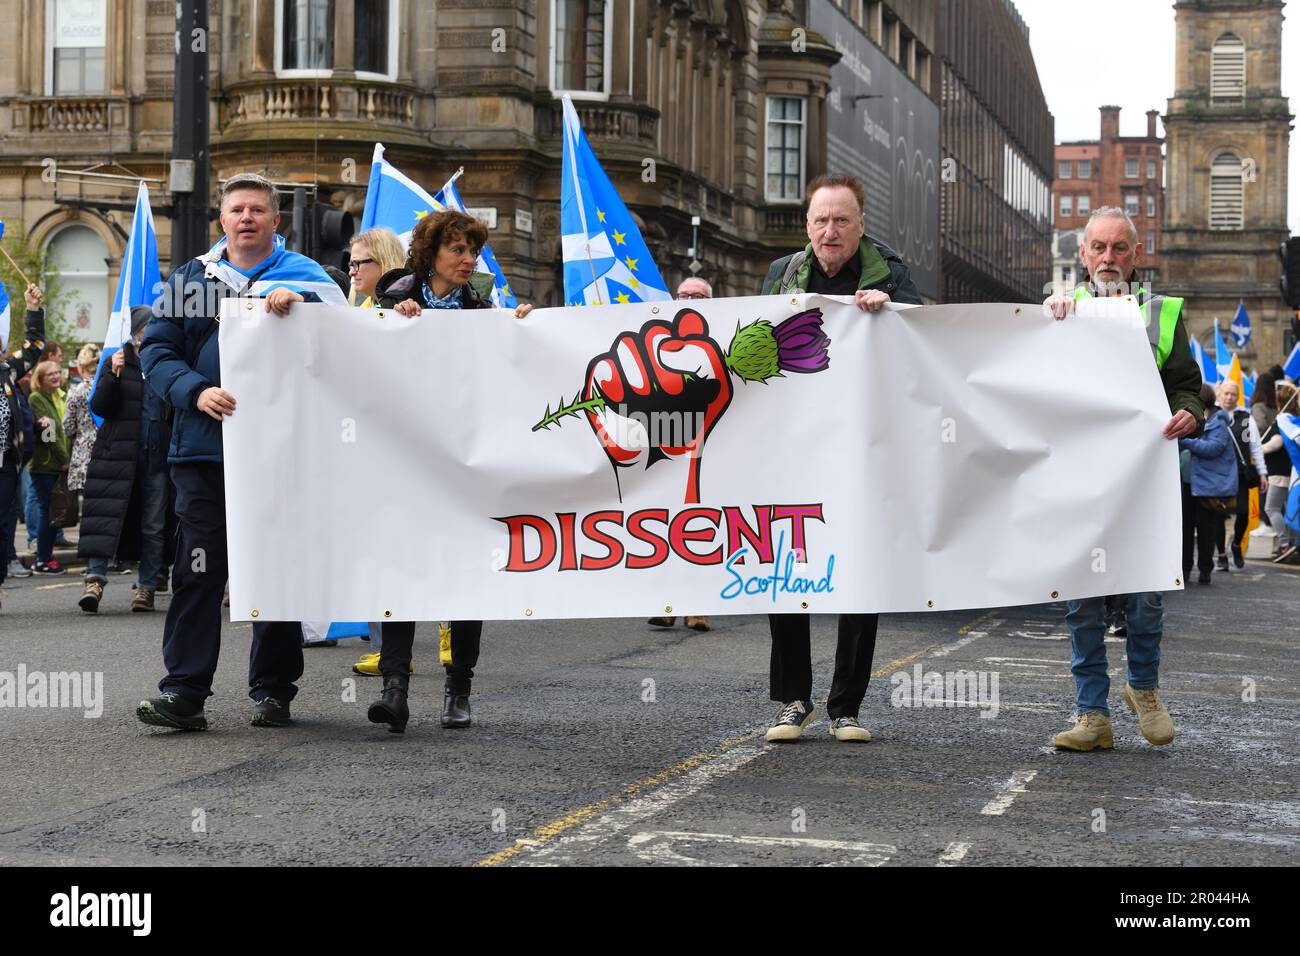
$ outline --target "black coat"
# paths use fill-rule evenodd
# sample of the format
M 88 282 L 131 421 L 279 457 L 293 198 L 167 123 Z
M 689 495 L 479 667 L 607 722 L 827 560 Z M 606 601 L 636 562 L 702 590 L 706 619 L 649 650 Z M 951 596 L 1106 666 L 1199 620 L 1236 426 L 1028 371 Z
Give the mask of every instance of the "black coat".
M 138 470 L 140 466 L 160 468 L 167 441 L 148 420 L 161 417 L 161 403 L 145 383 L 136 351 L 129 341 L 122 346 L 125 362 L 119 376 L 112 375 L 111 368 L 105 368 L 91 397 L 90 410 L 105 419 L 98 432 L 87 472 L 78 550 L 79 557 L 127 560 L 138 560 L 140 553 L 141 497 Z
M 378 281 L 373 299 L 376 306 L 384 308 L 392 308 L 408 298 L 424 305 L 414 274 L 403 267 L 386 273 Z M 490 299 L 494 278 L 490 273 L 474 272 L 467 283 L 462 286 L 462 309 L 486 309 L 494 307 Z
M 27 424 L 33 419 L 24 402 L 17 381 L 34 369 L 44 348 L 45 324 L 43 310 L 29 311 L 25 315 L 25 341 L 9 357 L 0 352 L 0 400 L 9 404 L 11 428 L 6 436 L 0 436 L 0 441 L 5 441 L 4 458 L 7 463 L 14 455 L 19 462 L 26 462 L 34 450 L 34 436 L 31 426 Z

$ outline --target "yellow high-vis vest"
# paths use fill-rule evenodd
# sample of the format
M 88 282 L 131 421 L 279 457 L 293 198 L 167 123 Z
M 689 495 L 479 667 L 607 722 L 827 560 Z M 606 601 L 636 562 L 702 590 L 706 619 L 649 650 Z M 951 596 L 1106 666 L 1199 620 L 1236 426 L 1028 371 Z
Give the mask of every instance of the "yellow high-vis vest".
M 1144 289 L 1139 288 L 1138 299 L 1143 310 L 1148 337 L 1159 369 L 1161 370 L 1172 350 L 1175 330 L 1184 300 L 1178 297 L 1166 296 L 1147 296 Z M 1094 297 L 1091 291 L 1086 285 L 1080 285 L 1075 289 L 1074 300 L 1077 302 Z M 1158 318 L 1153 321 L 1153 315 Z

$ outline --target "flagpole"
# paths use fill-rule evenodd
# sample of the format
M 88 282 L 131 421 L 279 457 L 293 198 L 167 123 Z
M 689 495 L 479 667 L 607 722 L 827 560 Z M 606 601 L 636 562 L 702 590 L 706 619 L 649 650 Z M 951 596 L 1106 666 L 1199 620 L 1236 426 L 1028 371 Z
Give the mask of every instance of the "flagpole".
M 567 111 L 564 111 L 564 123 L 566 143 L 569 148 L 574 184 L 575 196 L 577 200 L 579 215 L 582 223 L 584 243 L 591 270 L 597 305 L 603 305 L 600 295 L 598 280 L 594 268 L 594 259 L 591 255 L 589 229 L 585 215 L 585 209 L 577 173 L 576 140 L 576 132 L 570 128 Z M 566 95 L 563 100 L 573 110 L 570 98 Z M 574 115 L 576 120 L 576 109 Z
M 28 285 L 32 284 L 30 279 L 4 248 L 0 245 L 0 251 Z

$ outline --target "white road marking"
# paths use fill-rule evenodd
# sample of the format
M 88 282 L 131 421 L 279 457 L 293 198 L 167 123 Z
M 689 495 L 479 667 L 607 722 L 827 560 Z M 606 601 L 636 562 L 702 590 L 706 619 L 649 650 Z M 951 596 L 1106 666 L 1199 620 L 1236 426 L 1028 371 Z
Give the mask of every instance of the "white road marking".
M 576 855 L 693 795 L 718 778 L 734 771 L 767 752 L 767 748 L 758 746 L 737 747 L 698 767 L 677 780 L 665 784 L 649 794 L 626 803 L 532 853 L 520 861 L 522 865 L 559 865 L 571 862 Z
M 1010 779 L 1003 784 L 999 791 L 998 795 L 981 809 L 980 813 L 984 815 L 1003 815 L 1012 804 L 1018 794 L 1026 792 L 1024 787 L 1037 776 L 1037 770 L 1017 770 L 1012 775 Z
M 954 866 L 963 861 L 971 846 L 970 843 L 951 842 L 947 847 L 940 857 L 936 865 L 941 867 Z
M 986 635 L 988 631 L 970 631 L 964 637 L 950 644 L 946 644 L 930 653 L 927 657 L 934 658 L 944 657 Z M 990 621 L 989 626 L 990 630 L 1003 622 L 999 621 Z
M 712 865 L 706 861 L 677 852 L 673 844 L 751 846 L 790 848 L 802 850 L 824 850 L 846 855 L 832 863 L 820 864 L 826 866 L 881 866 L 897 853 L 897 848 L 892 845 L 795 837 L 742 836 L 726 834 L 673 831 L 642 831 L 628 838 L 627 846 L 637 857 L 648 862 L 692 866 Z

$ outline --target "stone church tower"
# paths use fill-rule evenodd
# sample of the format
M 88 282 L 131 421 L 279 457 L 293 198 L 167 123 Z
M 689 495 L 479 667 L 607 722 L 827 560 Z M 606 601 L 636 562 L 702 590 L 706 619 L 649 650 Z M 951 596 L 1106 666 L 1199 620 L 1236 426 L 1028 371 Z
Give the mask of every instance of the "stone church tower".
M 1251 320 L 1252 338 L 1242 354 L 1245 366 L 1263 369 L 1284 359 L 1282 335 L 1291 315 L 1279 293 L 1279 244 L 1287 238 L 1287 176 L 1290 128 L 1293 117 L 1280 87 L 1283 0 L 1177 0 L 1176 9 L 1176 82 L 1166 115 L 1168 184 L 1163 235 L 1161 291 L 1188 298 L 1184 313 L 1190 330 L 1208 350 L 1213 348 L 1212 325 L 1216 316 L 1229 347 L 1233 345 L 1228 329 L 1240 301 L 1244 301 Z

